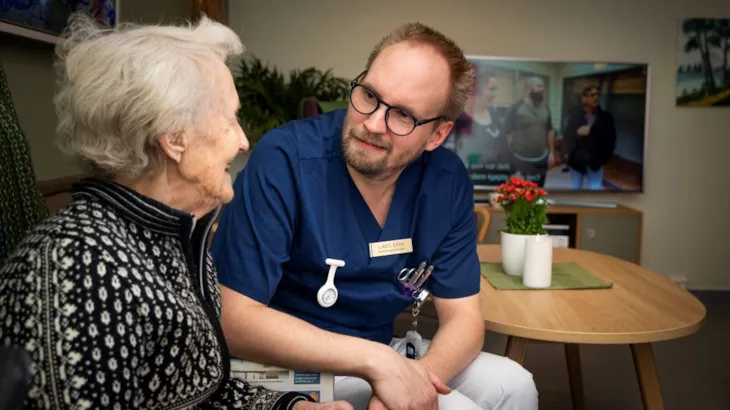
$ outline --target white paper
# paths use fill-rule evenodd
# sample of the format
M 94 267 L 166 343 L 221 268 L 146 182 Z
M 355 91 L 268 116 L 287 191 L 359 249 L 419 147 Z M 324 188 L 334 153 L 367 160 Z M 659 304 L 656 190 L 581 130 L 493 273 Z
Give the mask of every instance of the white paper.
M 231 359 L 231 373 L 236 377 L 252 384 L 259 385 L 277 391 L 297 392 L 309 395 L 318 402 L 329 402 L 334 401 L 334 375 L 325 373 L 298 371 L 236 359 Z

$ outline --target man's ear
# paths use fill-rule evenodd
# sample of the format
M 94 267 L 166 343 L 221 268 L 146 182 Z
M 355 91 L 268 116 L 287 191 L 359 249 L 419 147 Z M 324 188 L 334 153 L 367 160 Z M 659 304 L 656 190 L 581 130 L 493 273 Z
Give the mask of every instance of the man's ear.
M 172 160 L 179 163 L 182 159 L 182 157 L 188 145 L 188 140 L 186 134 L 182 132 L 171 134 L 163 134 L 159 139 L 159 145 L 163 152 Z
M 425 148 L 428 151 L 432 151 L 439 147 L 445 140 L 451 131 L 453 127 L 454 123 L 453 121 L 441 121 L 432 135 L 427 144 Z

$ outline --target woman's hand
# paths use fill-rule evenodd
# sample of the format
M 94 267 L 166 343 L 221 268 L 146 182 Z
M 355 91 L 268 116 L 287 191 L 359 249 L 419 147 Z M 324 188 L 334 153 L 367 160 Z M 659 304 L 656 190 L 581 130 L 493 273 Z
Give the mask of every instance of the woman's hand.
M 293 410 L 354 410 L 351 404 L 347 402 L 343 401 L 339 401 L 324 403 L 319 403 L 304 401 L 300 401 L 294 404 Z

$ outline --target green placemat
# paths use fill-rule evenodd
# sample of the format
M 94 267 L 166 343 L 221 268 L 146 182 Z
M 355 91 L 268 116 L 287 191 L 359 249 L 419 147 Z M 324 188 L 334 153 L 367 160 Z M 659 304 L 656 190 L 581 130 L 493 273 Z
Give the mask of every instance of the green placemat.
M 551 286 L 543 289 L 594 289 L 611 288 L 614 284 L 602 280 L 591 274 L 574 262 L 566 262 L 564 263 L 553 263 L 552 280 Z M 483 276 L 498 290 L 533 290 L 522 284 L 522 277 L 517 277 L 508 275 L 503 271 L 501 263 L 489 262 L 491 263 L 481 263 L 481 268 Z

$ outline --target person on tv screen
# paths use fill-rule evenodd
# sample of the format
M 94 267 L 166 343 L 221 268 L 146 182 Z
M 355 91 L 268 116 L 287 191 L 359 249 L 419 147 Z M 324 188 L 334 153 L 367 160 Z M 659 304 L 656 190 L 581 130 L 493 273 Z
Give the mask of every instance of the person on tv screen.
M 604 167 L 610 160 L 613 155 L 616 143 L 616 132 L 614 119 L 612 115 L 600 107 L 600 97 L 599 88 L 595 86 L 587 86 L 582 93 L 582 105 L 573 110 L 567 119 L 564 133 L 564 139 L 567 146 L 567 163 L 571 170 L 572 184 L 572 189 L 582 189 L 599 190 L 603 189 L 603 175 Z
M 498 86 L 498 81 L 494 72 L 490 70 L 481 70 L 478 75 L 474 95 L 469 97 L 468 108 L 455 123 L 451 138 L 451 147 L 462 160 L 471 174 L 473 179 L 499 179 L 497 174 L 504 173 L 504 177 L 497 181 L 493 181 L 500 183 L 509 176 L 510 162 L 507 155 L 508 151 L 507 143 L 499 115 L 494 106 L 494 102 Z
M 535 182 L 540 186 L 544 186 L 547 170 L 555 164 L 554 145 L 555 132 L 553 128 L 550 110 L 544 99 L 544 84 L 542 79 L 538 77 L 530 77 L 526 83 L 526 96 L 511 106 L 505 117 L 505 131 L 512 156 L 513 170 L 520 174 L 525 178 Z

